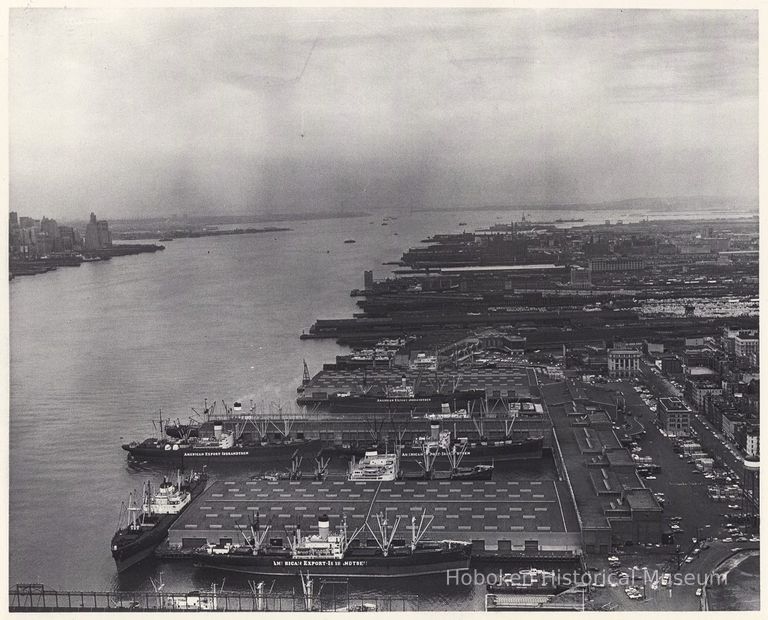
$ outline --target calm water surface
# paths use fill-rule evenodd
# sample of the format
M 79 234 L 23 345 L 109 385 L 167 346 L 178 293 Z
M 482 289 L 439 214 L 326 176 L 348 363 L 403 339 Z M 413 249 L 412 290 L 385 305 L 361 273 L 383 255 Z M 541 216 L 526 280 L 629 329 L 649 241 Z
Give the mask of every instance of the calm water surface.
M 37 582 L 59 589 L 150 588 L 147 570 L 117 577 L 109 550 L 121 503 L 131 489 L 139 488 L 147 473 L 130 468 L 119 445 L 123 440 L 142 439 L 153 434 L 152 420 L 161 408 L 164 417 L 185 419 L 206 399 L 293 403 L 305 358 L 313 374 L 343 350 L 331 341 L 301 341 L 298 336 L 318 318 L 349 317 L 357 308 L 348 290 L 362 286 L 362 271 L 370 268 L 378 278 L 388 270 L 381 262 L 398 259 L 403 250 L 432 233 L 458 231 L 458 221 L 466 221 L 468 230 L 510 218 L 489 211 L 471 214 L 435 213 L 404 214 L 383 227 L 380 216 L 291 223 L 292 232 L 176 240 L 166 244 L 166 251 L 67 268 L 39 276 L 19 278 L 10 283 L 11 343 L 10 448 L 10 583 Z M 446 593 L 440 585 L 421 579 L 418 586 L 422 606 L 477 607 L 479 593 Z M 210 586 L 210 578 L 189 567 L 168 564 L 162 568 L 168 591 Z M 402 585 L 358 584 L 357 588 L 402 591 Z M 617 216 L 600 213 L 578 214 L 589 222 Z M 245 583 L 229 580 L 227 587 L 248 587 Z M 534 219 L 547 219 L 546 213 L 533 213 Z M 350 237 L 358 243 L 343 244 Z

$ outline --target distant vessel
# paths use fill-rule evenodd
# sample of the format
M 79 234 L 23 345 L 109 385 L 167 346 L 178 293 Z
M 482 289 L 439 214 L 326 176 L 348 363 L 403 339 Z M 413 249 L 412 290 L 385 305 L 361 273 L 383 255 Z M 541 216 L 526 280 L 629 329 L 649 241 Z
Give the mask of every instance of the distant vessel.
M 172 241 L 175 239 L 172 237 L 165 236 L 161 238 L 158 240 L 161 242 L 167 242 Z
M 208 477 L 205 471 L 201 474 L 192 473 L 182 481 L 180 473 L 176 484 L 164 479 L 157 491 L 153 493 L 149 481 L 144 484 L 141 509 L 136 505 L 135 499 L 131 493 L 125 513 L 121 512 L 121 519 L 126 512 L 130 517 L 127 525 L 117 530 L 111 541 L 111 551 L 119 573 L 148 557 L 165 538 L 170 527 L 193 500 L 204 491 Z
M 353 244 L 357 242 L 353 239 L 348 239 L 343 242 L 346 244 Z
M 342 577 L 407 577 L 443 573 L 449 570 L 464 570 L 469 568 L 471 543 L 460 541 L 427 541 L 422 540 L 433 518 L 422 513 L 420 521 L 411 518 L 411 541 L 394 539 L 401 519 L 397 517 L 391 529 L 382 514 L 376 514 L 377 527 L 372 528 L 367 521 L 349 536 L 345 519 L 336 535 L 330 534 L 330 524 L 327 514 L 319 517 L 317 534 L 304 536 L 298 526 L 286 545 L 279 539 L 268 539 L 269 525 L 262 532 L 259 528 L 258 515 L 255 527 L 251 525 L 251 538 L 244 537 L 245 545 L 224 544 L 206 545 L 193 554 L 196 566 L 260 575 L 294 575 L 305 570 L 314 575 Z M 355 539 L 366 527 L 377 546 L 363 546 Z

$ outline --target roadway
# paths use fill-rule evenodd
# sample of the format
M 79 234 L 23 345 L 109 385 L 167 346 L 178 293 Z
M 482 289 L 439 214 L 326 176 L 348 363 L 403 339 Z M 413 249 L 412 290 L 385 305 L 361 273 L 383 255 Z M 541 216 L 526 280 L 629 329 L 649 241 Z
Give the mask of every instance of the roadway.
M 705 418 L 694 411 L 692 418 L 692 426 L 699 438 L 699 442 L 706 451 L 710 452 L 715 459 L 735 472 L 740 479 L 743 473 L 743 457 L 735 447 Z M 658 372 L 654 372 L 646 361 L 641 361 L 641 369 L 642 377 L 649 385 L 656 396 L 661 397 L 672 396 L 684 399 L 682 392 L 675 387 L 672 383 Z

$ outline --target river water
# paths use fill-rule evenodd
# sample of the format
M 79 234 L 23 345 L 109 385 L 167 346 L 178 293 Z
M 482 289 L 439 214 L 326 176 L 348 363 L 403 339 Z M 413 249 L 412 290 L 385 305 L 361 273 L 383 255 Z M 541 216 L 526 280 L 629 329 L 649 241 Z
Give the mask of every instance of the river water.
M 331 341 L 300 340 L 298 336 L 318 318 L 349 317 L 356 308 L 349 289 L 362 287 L 365 268 L 380 278 L 389 268 L 381 263 L 398 259 L 402 251 L 433 233 L 471 229 L 519 217 L 517 213 L 484 211 L 472 213 L 402 213 L 386 227 L 380 224 L 384 215 L 290 223 L 290 232 L 174 240 L 160 253 L 117 258 L 10 282 L 10 583 L 35 582 L 59 589 L 150 588 L 147 577 L 159 568 L 117 577 L 109 550 L 121 503 L 131 489 L 139 488 L 147 473 L 129 468 L 121 442 L 153 435 L 152 419 L 159 416 L 185 419 L 207 399 L 292 403 L 302 376 L 303 358 L 313 373 L 343 350 Z M 192 569 L 175 565 L 163 568 L 167 591 L 209 586 Z M 426 579 L 416 589 L 432 607 L 457 607 L 459 598 L 477 609 L 477 597 L 437 595 Z M 578 213 L 590 223 L 618 217 L 639 220 L 622 214 Z M 547 213 L 531 211 L 531 219 L 548 219 Z M 552 217 L 574 216 L 560 211 Z M 342 243 L 352 237 L 356 244 Z

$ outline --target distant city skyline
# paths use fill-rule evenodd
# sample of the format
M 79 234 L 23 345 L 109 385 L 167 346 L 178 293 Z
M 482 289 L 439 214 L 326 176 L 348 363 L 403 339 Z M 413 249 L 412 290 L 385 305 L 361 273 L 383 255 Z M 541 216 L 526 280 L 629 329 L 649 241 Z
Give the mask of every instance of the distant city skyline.
M 699 195 L 756 197 L 758 178 L 758 51 L 757 11 L 296 9 L 140 9 L 128 11 L 71 9 L 13 9 L 10 18 L 10 210 L 72 221 L 94 210 L 105 219 L 176 215 L 293 213 L 554 203 L 594 203 L 639 197 Z

